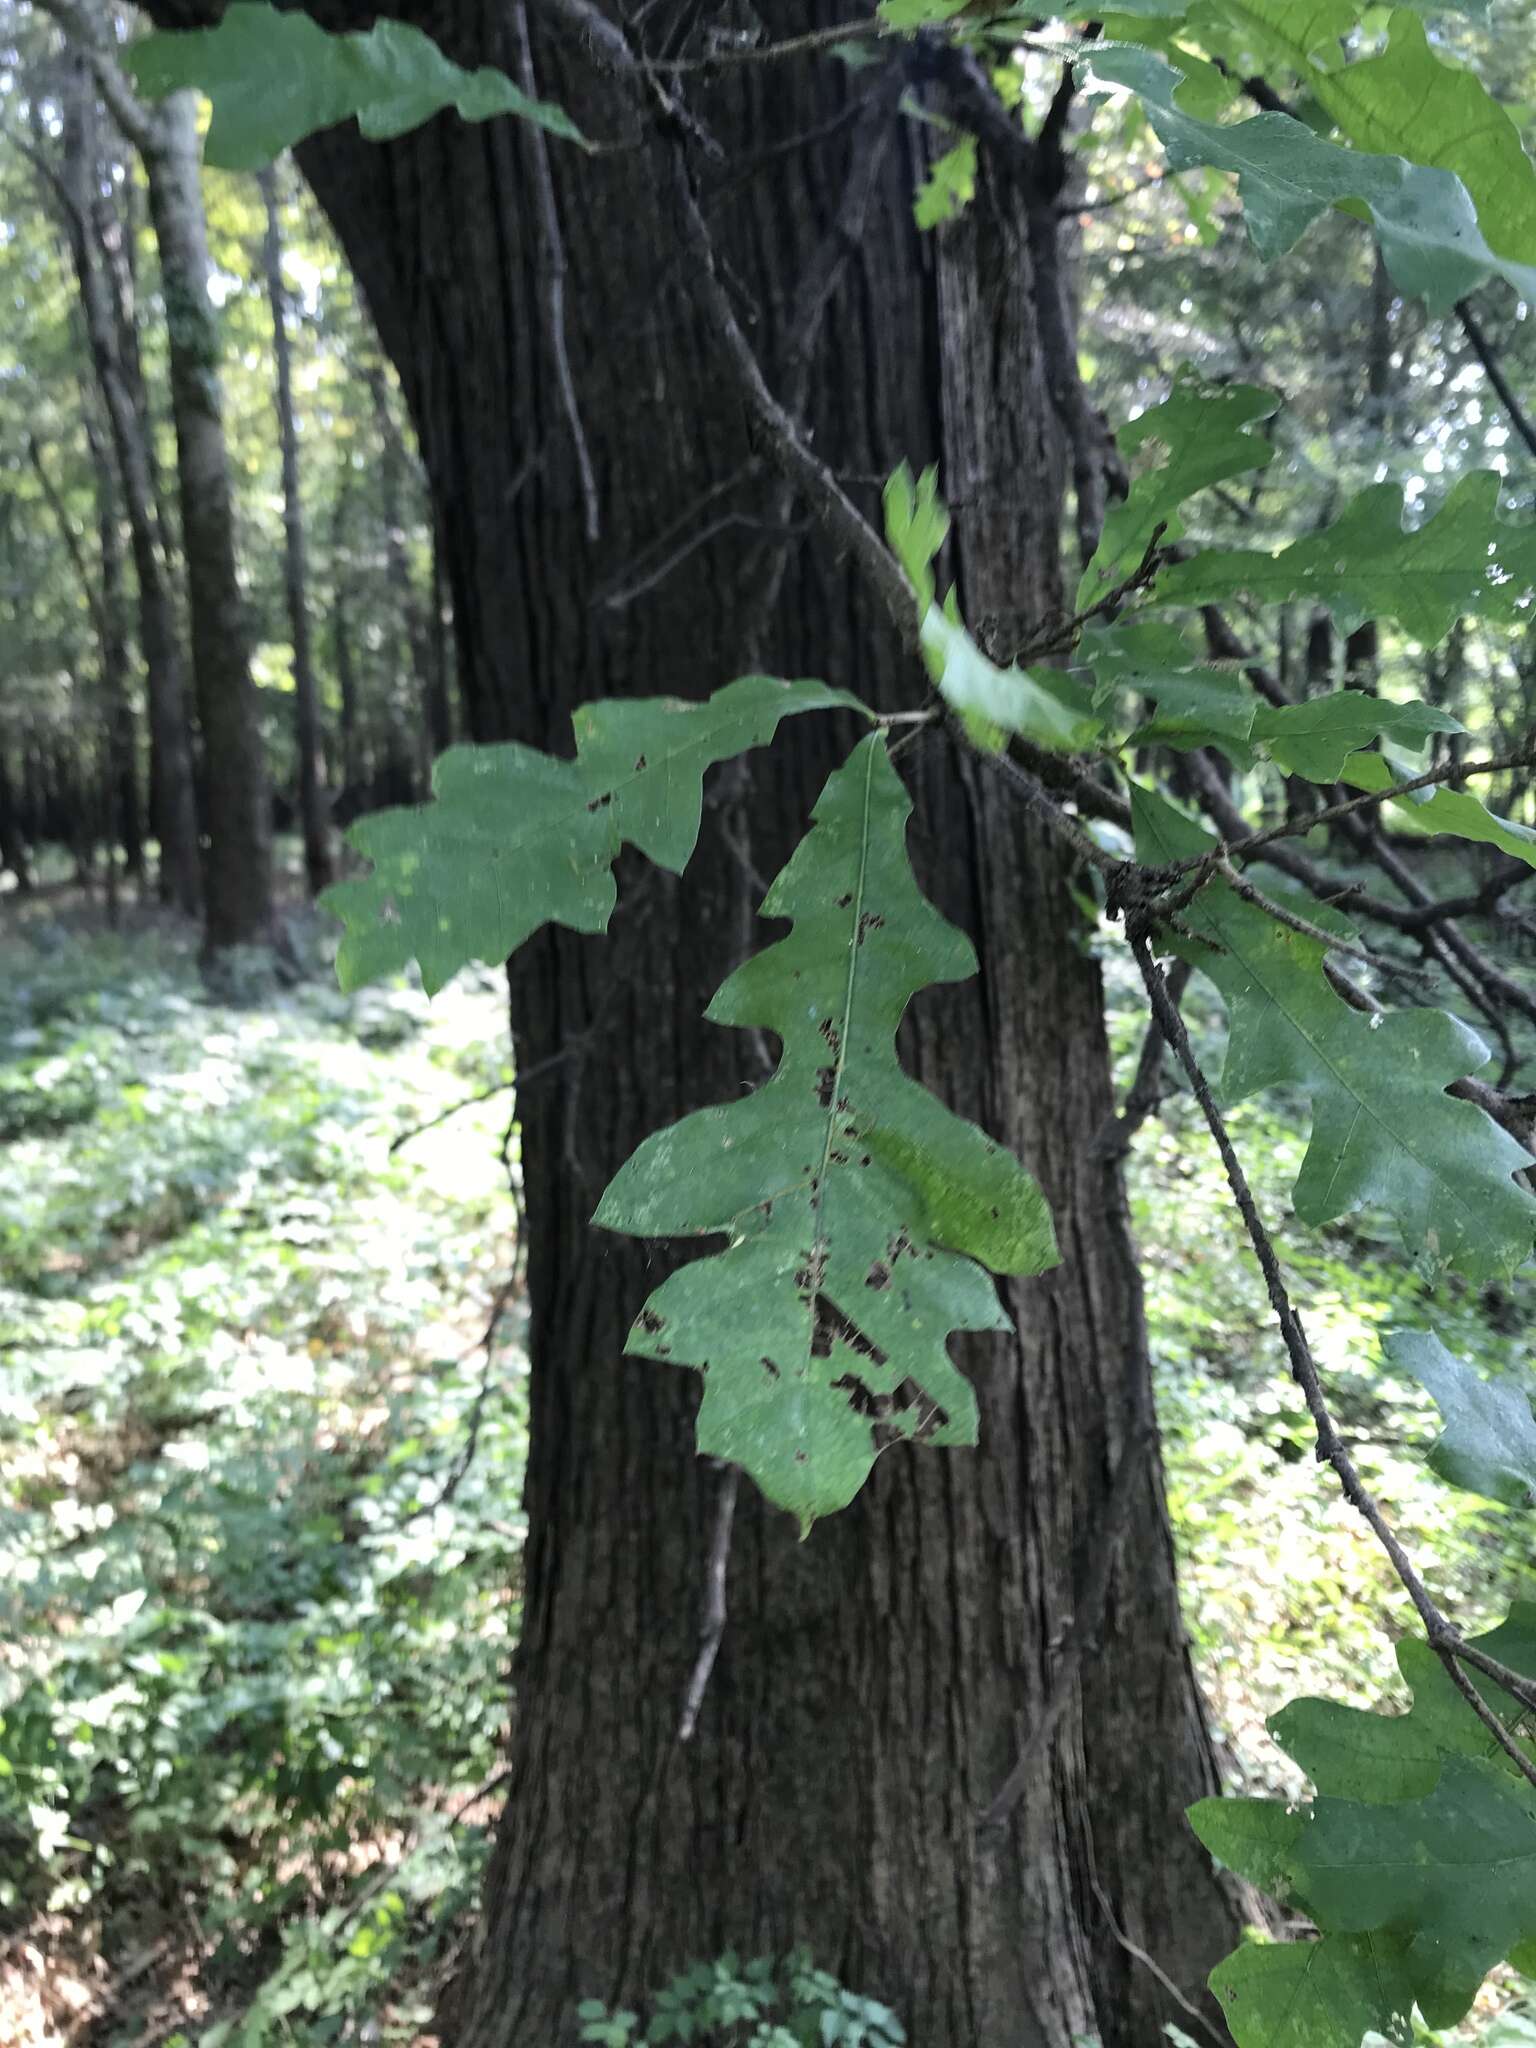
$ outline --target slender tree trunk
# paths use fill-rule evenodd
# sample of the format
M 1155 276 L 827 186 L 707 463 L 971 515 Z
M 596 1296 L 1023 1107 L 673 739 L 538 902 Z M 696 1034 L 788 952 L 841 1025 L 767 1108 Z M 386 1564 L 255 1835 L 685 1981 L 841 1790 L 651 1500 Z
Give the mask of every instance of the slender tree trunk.
M 349 471 L 344 470 L 333 505 L 331 559 L 331 648 L 340 702 L 341 783 L 350 803 L 355 801 L 360 770 L 358 756 L 358 692 L 351 626 L 352 571 L 350 553 L 350 514 L 353 496 Z
M 8 870 L 13 877 L 18 893 L 29 893 L 33 886 L 31 866 L 5 747 L 0 744 L 0 871 Z
M 122 850 L 125 872 L 141 882 L 144 874 L 143 826 L 138 773 L 138 748 L 129 678 L 129 650 L 125 611 L 124 565 L 119 503 L 109 460 L 97 425 L 87 411 L 86 428 L 95 479 L 100 560 L 100 616 L 103 704 L 106 726 L 110 799 L 110 833 Z
M 431 563 L 431 604 L 427 717 L 427 727 L 431 753 L 434 759 L 453 742 L 451 671 L 452 663 L 449 592 L 441 545 L 434 518 Z
M 190 916 L 198 913 L 201 897 L 194 781 L 183 664 L 171 580 L 161 543 L 143 388 L 136 357 L 126 358 L 99 240 L 100 212 L 94 192 L 96 156 L 94 98 L 80 65 L 71 63 L 64 103 L 62 171 L 69 202 L 68 226 L 92 364 L 106 410 L 127 519 L 137 587 L 140 649 L 145 666 L 151 757 L 152 820 L 159 844 L 161 892 L 165 899 Z
M 921 1000 L 904 1041 L 911 1070 L 1022 1155 L 1052 1197 L 1065 1258 L 1053 1274 L 1007 1287 L 1015 1335 L 958 1348 L 982 1400 L 982 1447 L 971 1454 L 892 1448 L 857 1503 L 799 1543 L 789 1522 L 742 1488 L 728 1573 L 729 1625 L 694 1740 L 678 1742 L 721 1483 L 692 1453 L 693 1376 L 621 1357 L 626 1328 L 668 1254 L 594 1231 L 588 1219 L 605 1180 L 647 1131 L 752 1082 L 752 1046 L 701 1020 L 705 1000 L 758 935 L 720 798 L 750 824 L 749 866 L 766 876 L 788 855 L 852 726 L 809 719 L 713 789 L 700 850 L 683 880 L 631 871 L 605 941 L 548 929 L 512 965 L 517 1062 L 551 1067 L 522 1105 L 533 1364 L 529 1523 L 509 1802 L 449 2040 L 458 2048 L 565 2048 L 581 1996 L 633 1999 L 694 1956 L 807 1942 L 848 1980 L 893 2000 L 922 2048 L 1150 2047 L 1176 2009 L 1142 1951 L 1192 2000 L 1236 1932 L 1231 1906 L 1181 1818 L 1216 1779 L 1183 1636 L 1156 1454 L 1132 1484 L 1106 1615 L 1053 1745 L 1001 1826 L 977 1824 L 1040 1716 L 1150 1378 L 1141 1296 L 1118 1168 L 1096 1143 L 1113 1108 L 1100 985 L 1059 845 L 936 735 L 903 758 L 919 805 L 913 847 L 928 889 L 979 941 L 980 978 Z M 762 634 L 747 630 L 765 571 L 759 544 L 719 527 L 630 604 L 601 603 L 709 491 L 751 463 L 740 393 L 705 323 L 680 239 L 670 143 L 590 159 L 549 147 L 549 207 L 540 217 L 541 138 L 502 122 L 477 131 L 447 123 L 377 151 L 338 131 L 305 148 L 303 163 L 357 267 L 415 418 L 445 544 L 470 732 L 568 751 L 572 707 L 593 695 L 705 694 L 752 664 L 830 676 L 889 706 L 920 703 L 926 684 L 847 565 L 815 534 L 786 540 Z M 813 445 L 878 517 L 877 484 L 900 460 L 937 461 L 958 516 L 957 564 L 967 612 L 1014 631 L 1059 609 L 1064 438 L 1052 409 L 1029 235 L 1017 196 L 983 180 L 976 210 L 936 240 L 913 230 L 908 127 L 894 128 L 804 380 Z M 856 143 L 832 117 L 871 77 L 829 64 L 734 74 L 709 100 L 709 127 L 761 168 L 734 184 L 715 172 L 703 200 L 771 382 L 793 385 L 803 280 L 847 239 L 833 225 Z M 581 46 L 537 37 L 538 81 L 595 134 L 622 133 L 625 116 Z M 499 3 L 462 0 L 432 23 L 458 61 L 518 66 L 512 26 Z M 837 19 L 835 0 L 798 0 L 775 12 L 781 35 Z M 585 451 L 602 483 L 597 542 L 581 474 Z M 548 286 L 558 239 L 567 278 L 562 317 Z
M 298 436 L 293 400 L 287 295 L 282 273 L 282 236 L 276 173 L 269 167 L 259 177 L 265 212 L 264 266 L 273 327 L 284 508 L 284 581 L 292 644 L 300 820 L 304 844 L 306 875 L 312 897 L 332 881 L 334 872 L 317 681 L 312 656 L 307 590 L 308 574 L 298 455 Z
M 236 566 L 234 511 L 224 426 L 217 319 L 208 294 L 209 264 L 200 176 L 196 97 L 189 92 L 172 94 L 156 112 L 154 141 L 144 157 L 164 294 L 195 691 L 203 742 L 206 803 L 205 938 L 209 951 L 270 941 L 273 926 L 270 800 L 256 691 L 250 672 L 244 604 Z
M 415 771 L 424 786 L 431 761 L 439 750 L 436 728 L 441 716 L 434 709 L 434 684 L 429 658 L 427 629 L 406 546 L 404 519 L 404 492 L 407 470 L 406 451 L 390 404 L 385 372 L 377 363 L 369 371 L 369 382 L 381 444 L 380 499 L 389 585 L 399 607 L 401 641 L 408 656 L 414 699 L 420 706 L 420 724 L 414 738 L 420 742 L 413 750 L 421 766 Z M 391 748 L 392 755 L 398 752 L 398 738 Z

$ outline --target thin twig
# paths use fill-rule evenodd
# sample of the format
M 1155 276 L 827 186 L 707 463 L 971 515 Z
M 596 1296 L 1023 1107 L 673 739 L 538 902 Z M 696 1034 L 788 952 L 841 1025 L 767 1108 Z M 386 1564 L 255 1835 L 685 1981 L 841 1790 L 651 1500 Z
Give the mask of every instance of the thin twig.
M 597 485 L 567 351 L 565 316 L 565 286 L 567 266 L 555 192 L 544 135 L 537 123 L 524 124 L 532 159 L 545 247 L 548 322 L 559 390 L 575 450 L 583 500 L 585 536 L 590 543 L 601 537 Z M 518 0 L 515 10 L 522 89 L 536 101 L 538 89 L 524 0 Z
M 1185 1026 L 1150 951 L 1145 914 L 1132 922 L 1128 937 L 1153 1009 L 1191 1084 L 1219 1153 L 1231 1191 L 1262 1274 L 1292 1370 L 1311 1414 L 1319 1460 L 1333 1467 L 1345 1498 L 1371 1527 L 1417 1611 L 1431 1647 L 1485 1672 L 1523 1706 L 1536 1706 L 1536 1683 L 1466 1642 L 1432 1598 L 1419 1573 L 1354 1464 L 1329 1411 L 1319 1372 L 1284 1280 L 1277 1255 L 1207 1079 L 1195 1055 Z M 1536 1764 L 1526 1772 L 1536 1784 Z
M 1134 1350 L 1129 1366 L 1135 1382 L 1130 1398 L 1132 1412 L 1097 1527 L 1089 1569 L 1074 1599 L 1074 1620 L 1056 1660 L 1047 1697 L 1006 1780 L 980 1817 L 980 1828 L 1000 1827 L 1021 1800 L 1048 1751 L 1062 1718 L 1075 1697 L 1081 1670 L 1089 1655 L 1097 1649 L 1115 1567 L 1126 1530 L 1137 1482 L 1156 1434 L 1148 1397 L 1151 1386 L 1146 1358 Z
M 1114 1939 L 1123 1950 L 1146 1968 L 1186 2014 L 1208 2035 L 1218 2048 L 1229 2048 L 1229 2045 L 1147 1951 L 1129 1938 L 1118 1925 L 1111 1903 L 1096 1873 L 1092 1879 L 1092 1889 Z
M 693 1737 L 727 1622 L 727 1575 L 740 1474 L 735 1466 L 724 1466 L 721 1471 L 706 1567 L 703 1621 L 698 1652 L 686 1692 L 676 1739 L 687 1744 Z
M 1157 1110 L 1164 1096 L 1163 1079 L 1167 1041 L 1155 1016 L 1149 1022 L 1132 1082 L 1119 1116 L 1110 1116 L 1095 1143 L 1095 1153 L 1107 1160 L 1119 1160 L 1129 1153 L 1134 1138 L 1144 1122 Z M 1181 958 L 1166 977 L 1171 1000 L 1179 1004 L 1193 971 L 1191 963 Z
M 1527 1781 L 1536 1786 L 1536 1765 L 1509 1730 L 1483 1699 L 1477 1688 L 1462 1669 L 1456 1653 L 1446 1648 L 1437 1648 L 1436 1653 L 1452 1682 L 1505 1754 L 1513 1761 Z
M 1247 857 L 1273 843 L 1419 791 L 1466 777 L 1488 775 L 1514 769 L 1536 766 L 1536 745 L 1528 745 L 1513 752 L 1461 764 L 1443 764 L 1407 780 L 1343 800 L 1299 817 L 1289 817 L 1248 837 L 1152 871 L 1170 881 L 1204 866 L 1212 866 L 1220 857 Z
M 1465 334 L 1517 433 L 1532 455 L 1536 455 L 1536 429 L 1520 402 L 1468 299 L 1464 298 L 1456 303 L 1455 311 Z
M 799 486 L 832 539 L 850 553 L 881 599 L 904 644 L 915 654 L 918 650 L 917 598 L 896 558 L 838 484 L 831 470 L 810 449 L 793 417 L 770 390 L 753 349 L 743 333 L 719 272 L 714 245 L 680 149 L 675 155 L 675 183 L 685 236 L 694 261 L 704 310 L 732 368 L 750 416 L 762 436 L 766 451 L 789 480 Z
M 1281 904 L 1253 884 L 1226 858 L 1218 858 L 1214 870 L 1235 894 L 1277 922 L 1331 951 L 1341 952 L 1371 968 L 1378 966 L 1375 956 L 1365 947 L 1345 936 L 1328 930 Z

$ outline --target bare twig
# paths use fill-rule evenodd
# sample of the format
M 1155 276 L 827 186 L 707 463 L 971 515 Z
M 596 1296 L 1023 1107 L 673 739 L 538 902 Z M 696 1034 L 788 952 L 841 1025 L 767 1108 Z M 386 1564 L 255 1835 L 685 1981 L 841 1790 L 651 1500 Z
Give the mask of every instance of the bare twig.
M 844 492 L 830 469 L 812 452 L 792 415 L 767 386 L 760 364 L 739 323 L 719 272 L 714 245 L 680 149 L 675 156 L 675 182 L 686 241 L 693 256 L 703 307 L 735 376 L 749 415 L 762 438 L 765 451 L 789 480 L 799 487 L 832 539 L 851 555 L 880 598 L 905 645 L 915 654 L 918 649 L 918 614 L 915 594 L 894 555 Z
M 1511 423 L 1531 454 L 1536 456 L 1536 427 L 1526 413 L 1506 375 L 1498 355 L 1489 341 L 1468 299 L 1464 298 L 1456 303 L 1455 310 L 1465 335 L 1501 402 Z
M 1498 1745 L 1532 1784 L 1536 1784 L 1536 1768 L 1527 1751 L 1520 1746 L 1514 1735 L 1488 1706 L 1461 1666 L 1456 1653 L 1446 1648 L 1437 1648 L 1436 1653 L 1452 1682 Z
M 1359 1473 L 1333 1421 L 1313 1356 L 1291 1299 L 1275 1251 L 1222 1116 L 1149 945 L 1145 918 L 1132 921 L 1128 935 L 1153 1010 L 1186 1073 L 1218 1150 L 1229 1185 L 1265 1283 L 1293 1374 L 1311 1414 L 1319 1460 L 1332 1466 L 1344 1496 L 1371 1528 L 1418 1613 L 1430 1647 L 1484 1672 L 1523 1706 L 1536 1706 L 1536 1683 L 1467 1643 L 1433 1600 L 1420 1574 Z M 1518 1758 L 1524 1775 L 1536 1785 L 1536 1765 L 1520 1751 Z
M 565 286 L 567 266 L 555 192 L 543 130 L 535 122 L 524 124 L 533 166 L 544 245 L 548 323 L 558 385 L 577 460 L 584 510 L 584 529 L 588 542 L 595 542 L 600 536 L 600 518 L 596 480 L 568 356 L 565 321 Z M 530 99 L 537 99 L 538 89 L 524 0 L 518 0 L 514 11 L 518 37 L 520 82 Z
M 980 1817 L 978 1825 L 984 1829 L 1002 1825 L 1025 1794 L 1073 1700 L 1084 1663 L 1097 1649 L 1109 1592 L 1139 1478 L 1156 1433 L 1150 1405 L 1150 1369 L 1145 1358 L 1134 1354 L 1128 1363 L 1133 1382 L 1129 1403 L 1131 1412 L 1104 1505 L 1095 1528 L 1089 1568 L 1074 1598 L 1074 1620 L 1055 1662 L 1048 1695 L 1006 1780 Z
M 1226 2041 L 1145 1949 L 1131 1940 L 1119 1926 L 1110 1901 L 1096 1874 L 1091 1882 L 1094 1894 L 1111 1932 L 1118 1945 L 1152 1974 L 1167 1993 L 1219 2048 L 1229 2048 Z
M 1108 1119 L 1095 1144 L 1096 1153 L 1107 1160 L 1120 1160 L 1130 1151 L 1133 1139 L 1146 1119 L 1155 1112 L 1164 1097 L 1163 1078 L 1167 1043 L 1160 1024 L 1154 1017 L 1148 1024 L 1134 1076 L 1121 1113 Z M 1179 1004 L 1193 971 L 1191 963 L 1180 958 L 1165 978 L 1172 1001 Z
M 692 1740 L 727 1622 L 727 1574 L 740 1474 L 735 1466 L 722 1467 L 706 1564 L 703 1622 L 697 1656 L 690 1676 L 677 1733 L 680 1744 Z
M 1222 858 L 1247 857 L 1276 842 L 1425 789 L 1466 777 L 1488 775 L 1512 769 L 1536 767 L 1536 742 L 1509 753 L 1460 764 L 1441 764 L 1415 777 L 1351 797 L 1298 817 L 1290 817 L 1237 841 L 1151 871 L 1163 879 L 1175 880 L 1202 867 L 1212 867 Z

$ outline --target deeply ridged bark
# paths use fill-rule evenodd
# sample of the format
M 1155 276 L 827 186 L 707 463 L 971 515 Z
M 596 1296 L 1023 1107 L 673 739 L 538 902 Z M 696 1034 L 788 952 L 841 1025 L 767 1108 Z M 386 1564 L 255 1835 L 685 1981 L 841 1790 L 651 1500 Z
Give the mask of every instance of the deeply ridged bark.
M 1175 2008 L 1131 1941 L 1192 1997 L 1235 1933 L 1229 1905 L 1180 1818 L 1215 1779 L 1180 1623 L 1156 1457 L 1135 1486 L 1097 1653 L 1052 1748 L 1005 1827 L 977 1823 L 1043 1708 L 1149 1365 L 1120 1175 L 1094 1144 L 1112 1108 L 1100 986 L 1059 847 L 978 768 L 931 735 L 902 757 L 919 806 L 912 846 L 925 886 L 979 942 L 979 979 L 920 999 L 904 1039 L 912 1071 L 1022 1155 L 1053 1200 L 1064 1257 L 1057 1272 L 1006 1288 L 1017 1335 L 964 1346 L 983 1409 L 978 1452 L 888 1451 L 857 1504 L 798 1543 L 789 1522 L 742 1489 L 729 1572 L 729 1624 L 694 1742 L 677 1743 L 719 1480 L 692 1455 L 693 1376 L 620 1356 L 627 1325 L 670 1254 L 594 1231 L 588 1218 L 609 1173 L 656 1126 L 753 1083 L 752 1044 L 700 1021 L 705 1000 L 750 943 L 756 882 L 783 861 L 853 732 L 836 719 L 799 719 L 772 750 L 716 778 L 698 856 L 681 882 L 625 861 L 614 929 L 602 940 L 546 930 L 513 963 L 512 1014 L 519 1065 L 543 1069 L 522 1100 L 533 1412 L 526 1570 L 509 1799 L 478 1936 L 447 2031 L 456 2048 L 549 2048 L 572 2039 L 579 1997 L 635 1998 L 694 1955 L 809 1943 L 828 1966 L 897 2004 L 921 2048 L 1065 2048 L 1079 2034 L 1149 2048 Z M 307 148 L 303 163 L 356 265 L 417 423 L 449 570 L 470 730 L 569 751 L 571 708 L 601 694 L 705 694 L 751 663 L 825 676 L 889 707 L 920 702 L 925 683 L 854 576 L 794 509 L 787 536 L 682 254 L 666 140 L 589 159 L 551 147 L 556 220 L 540 219 L 533 137 L 505 122 L 472 129 L 447 120 L 384 150 L 338 133 Z M 986 188 L 966 224 L 924 240 L 911 227 L 914 129 L 896 128 L 810 362 L 806 407 L 816 449 L 870 514 L 896 461 L 939 461 L 957 521 L 956 563 L 966 610 L 1000 646 L 1060 606 L 1062 438 L 1048 393 L 1029 237 L 1013 195 Z M 791 305 L 838 206 L 858 125 L 835 118 L 868 77 L 828 63 L 737 72 L 700 110 L 750 176 L 703 168 L 703 203 L 770 382 L 793 382 Z M 598 136 L 629 136 L 624 103 L 536 10 L 538 81 Z M 517 64 L 503 8 L 466 0 L 419 16 L 460 61 Z M 762 648 L 743 645 L 776 545 L 789 550 Z M 599 492 L 599 538 L 588 527 L 562 352 Z M 776 35 L 837 17 L 824 0 L 775 8 Z M 553 226 L 568 267 L 559 333 L 547 287 Z

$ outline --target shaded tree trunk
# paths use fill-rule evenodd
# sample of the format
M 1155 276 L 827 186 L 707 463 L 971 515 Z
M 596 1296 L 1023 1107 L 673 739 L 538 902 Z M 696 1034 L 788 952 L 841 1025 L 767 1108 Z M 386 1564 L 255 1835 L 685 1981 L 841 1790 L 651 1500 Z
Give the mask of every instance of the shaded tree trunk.
M 340 747 L 342 788 L 352 798 L 359 778 L 358 739 L 358 693 L 351 625 L 352 578 L 349 534 L 352 497 L 349 471 L 344 469 L 333 506 L 331 557 L 331 648 L 340 702 Z
M 119 505 L 114 479 L 98 427 L 87 412 L 86 428 L 95 479 L 100 560 L 100 619 L 103 703 L 107 737 L 110 835 L 122 849 L 125 871 L 141 881 L 145 870 L 135 720 L 129 685 L 129 651 L 125 611 L 124 566 Z
M 298 434 L 293 402 L 287 295 L 282 273 L 282 237 L 276 174 L 270 167 L 259 175 L 265 211 L 264 266 L 273 327 L 284 515 L 284 582 L 293 657 L 295 732 L 300 814 L 307 882 L 312 897 L 329 884 L 334 873 L 317 681 L 312 656 L 307 590 L 308 572 L 298 456 Z
M 224 428 L 217 321 L 208 292 L 209 264 L 201 187 L 195 94 L 172 94 L 155 113 L 152 138 L 143 151 L 166 310 L 170 378 L 195 690 L 204 751 L 203 784 L 206 799 L 205 938 L 209 951 L 270 940 L 273 920 L 270 801 L 256 693 L 249 665 L 244 605 L 236 565 L 234 513 Z
M 420 743 L 411 750 L 420 765 L 420 780 L 424 787 L 431 761 L 439 750 L 436 731 L 442 714 L 434 712 L 435 685 L 429 656 L 427 629 L 406 546 L 403 508 L 408 458 L 390 402 L 384 369 L 377 363 L 369 370 L 369 383 L 381 445 L 379 473 L 380 501 L 388 581 L 397 605 L 400 624 L 399 643 L 407 657 L 412 685 L 411 700 L 418 709 L 418 724 L 412 737 Z M 392 754 L 399 752 L 397 708 L 391 703 Z
M 9 870 L 19 893 L 29 893 L 33 886 L 31 866 L 7 756 L 4 747 L 0 745 L 0 870 Z
M 654 1127 L 752 1083 L 752 1046 L 700 1014 L 754 932 L 738 836 L 722 830 L 724 800 L 750 826 L 749 865 L 769 876 L 795 843 L 852 727 L 809 719 L 714 786 L 700 850 L 684 879 L 630 869 L 606 940 L 547 930 L 512 965 L 512 1019 L 520 1067 L 565 1055 L 522 1105 L 533 1375 L 528 1544 L 508 1805 L 449 2039 L 459 2048 L 554 2048 L 573 2039 L 579 1997 L 633 1998 L 696 1955 L 809 1943 L 824 1963 L 896 2004 L 922 2048 L 1064 2048 L 1081 2035 L 1146 2048 L 1179 2012 L 1133 1943 L 1193 1999 L 1237 1932 L 1231 1906 L 1181 1818 L 1216 1779 L 1181 1626 L 1157 1457 L 1134 1483 L 1102 1628 L 1052 1749 L 1003 1826 L 977 1825 L 1051 1696 L 1054 1668 L 1150 1378 L 1141 1295 L 1119 1171 L 1094 1144 L 1113 1108 L 1099 974 L 1080 931 L 1062 850 L 975 765 L 932 736 L 903 758 L 919 807 L 913 847 L 927 888 L 979 941 L 981 977 L 919 1001 L 904 1041 L 910 1069 L 1024 1157 L 1052 1198 L 1065 1257 L 1055 1273 L 1005 1288 L 1015 1335 L 959 1348 L 982 1402 L 976 1453 L 889 1450 L 860 1501 L 798 1543 L 792 1526 L 743 1487 L 729 1572 L 730 1621 L 695 1739 L 678 1743 L 720 1481 L 692 1455 L 693 1375 L 621 1357 L 626 1328 L 668 1255 L 594 1230 L 588 1219 L 607 1176 Z M 920 703 L 926 684 L 847 565 L 800 528 L 766 564 L 760 539 L 689 515 L 705 492 L 742 472 L 743 508 L 772 514 L 781 494 L 755 476 L 740 396 L 704 324 L 680 243 L 670 142 L 589 160 L 550 147 L 551 192 L 569 278 L 560 333 L 550 306 L 551 220 L 538 218 L 538 136 L 503 122 L 477 131 L 446 122 L 378 151 L 338 132 L 307 146 L 302 162 L 355 263 L 416 421 L 450 572 L 465 712 L 472 735 L 569 751 L 571 709 L 593 695 L 705 694 L 752 664 L 830 676 L 888 707 Z M 878 517 L 878 482 L 899 460 L 938 461 L 957 516 L 956 563 L 966 610 L 1006 639 L 1060 608 L 1064 437 L 1052 408 L 1028 232 L 1018 198 L 984 176 L 976 210 L 937 240 L 914 232 L 909 130 L 890 129 L 864 221 L 803 377 L 815 447 Z M 828 249 L 852 149 L 844 96 L 879 88 L 831 64 L 733 75 L 707 106 L 710 127 L 761 168 L 736 184 L 715 171 L 703 199 L 771 380 L 788 389 L 806 333 L 795 302 Z M 594 134 L 624 133 L 625 114 L 579 44 L 535 37 L 538 80 Z M 511 24 L 489 0 L 459 0 L 430 23 L 459 62 L 518 65 Z M 699 545 L 631 603 L 599 602 L 689 516 Z M 601 481 L 601 539 L 590 541 L 570 396 Z M 833 0 L 801 0 L 776 11 L 779 34 L 835 19 Z M 778 601 L 749 632 L 767 569 Z
M 71 62 L 64 101 L 62 176 L 69 203 L 67 222 L 92 364 L 106 411 L 127 520 L 137 588 L 140 649 L 145 667 L 151 758 L 152 821 L 159 844 L 161 894 L 188 915 L 197 915 L 201 899 L 195 794 L 183 664 L 172 589 L 157 512 L 144 391 L 135 351 L 124 354 L 122 331 L 100 244 L 101 210 L 94 188 L 96 159 L 94 97 L 81 65 Z
M 449 592 L 441 544 L 434 519 L 431 562 L 431 604 L 427 714 L 427 727 L 431 754 L 434 759 L 453 742 L 451 669 L 452 665 Z

